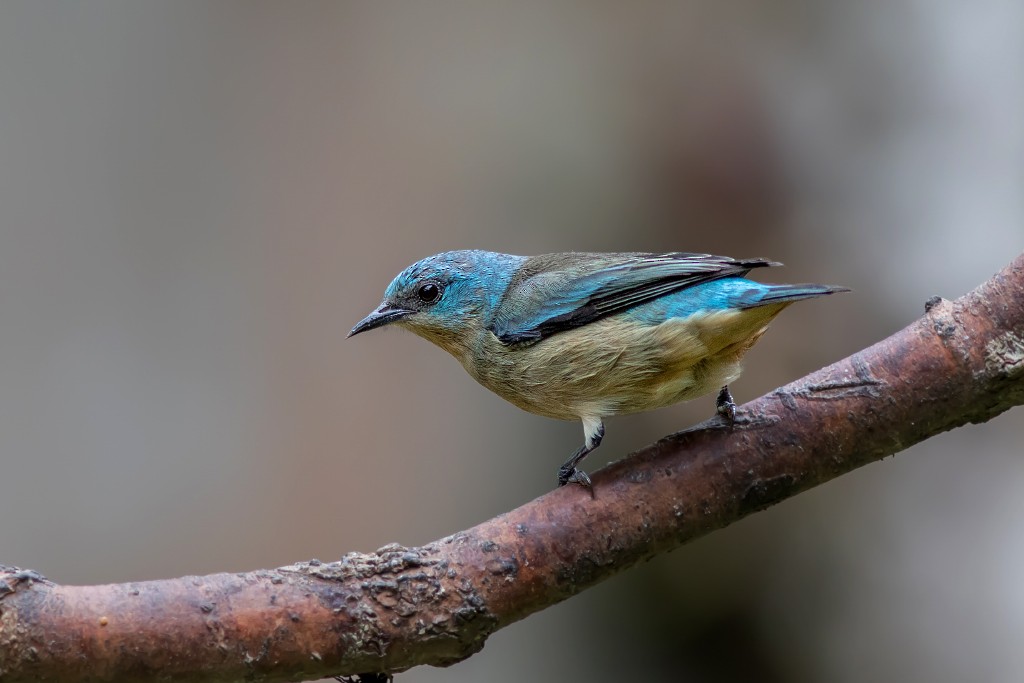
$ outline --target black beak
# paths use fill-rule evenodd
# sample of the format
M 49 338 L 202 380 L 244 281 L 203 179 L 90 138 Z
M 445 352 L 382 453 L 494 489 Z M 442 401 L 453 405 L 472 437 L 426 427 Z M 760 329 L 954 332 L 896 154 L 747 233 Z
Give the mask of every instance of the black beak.
M 389 324 L 415 312 L 407 309 L 393 307 L 385 303 L 380 305 L 378 308 L 356 324 L 347 336 L 349 337 Z

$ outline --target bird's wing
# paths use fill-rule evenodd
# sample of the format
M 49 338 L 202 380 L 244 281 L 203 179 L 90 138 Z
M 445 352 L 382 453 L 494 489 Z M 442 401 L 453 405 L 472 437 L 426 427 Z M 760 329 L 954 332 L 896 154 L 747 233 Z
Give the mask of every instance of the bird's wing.
M 581 326 L 697 284 L 723 278 L 744 276 L 751 268 L 780 265 L 763 259 L 738 260 L 705 254 L 668 253 L 664 254 L 554 254 L 528 259 L 510 284 L 498 308 L 491 330 L 503 344 L 517 344 L 534 342 L 556 333 Z

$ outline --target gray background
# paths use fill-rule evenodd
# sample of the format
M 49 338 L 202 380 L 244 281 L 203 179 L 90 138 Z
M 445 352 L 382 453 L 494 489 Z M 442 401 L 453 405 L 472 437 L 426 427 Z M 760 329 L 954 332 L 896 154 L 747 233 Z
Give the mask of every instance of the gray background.
M 350 326 L 376 305 L 391 276 L 417 258 L 454 247 L 529 253 L 566 250 L 684 250 L 771 257 L 788 265 L 764 277 L 848 285 L 854 293 L 792 307 L 748 357 L 747 374 L 732 387 L 741 403 L 874 342 L 919 317 L 928 296 L 959 297 L 1020 253 L 1024 233 L 1024 4 L 1008 0 L 971 3 L 754 1 L 497 3 L 46 2 L 0 3 L 0 559 L 69 583 L 113 582 L 268 567 L 396 542 L 416 545 L 464 528 L 549 490 L 558 464 L 581 440 L 580 426 L 527 415 L 484 391 L 438 348 L 395 330 L 343 341 Z M 987 424 L 958 430 L 830 483 L 628 573 L 493 636 L 482 653 L 451 669 L 416 668 L 400 681 L 721 680 L 802 681 L 1010 681 L 1024 668 L 1024 591 L 1022 426 L 1019 410 Z M 613 421 L 591 468 L 709 415 L 712 398 Z

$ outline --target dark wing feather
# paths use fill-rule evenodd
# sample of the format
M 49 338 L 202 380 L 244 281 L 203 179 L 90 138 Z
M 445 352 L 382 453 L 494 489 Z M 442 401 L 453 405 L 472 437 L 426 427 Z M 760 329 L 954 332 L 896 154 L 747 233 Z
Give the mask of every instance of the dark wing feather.
M 735 260 L 727 257 L 688 253 L 646 254 L 553 254 L 529 259 L 509 285 L 496 314 L 491 330 L 503 344 L 517 344 L 534 342 L 556 333 L 575 328 L 698 284 L 727 277 L 741 277 L 753 268 L 780 265 L 763 259 Z

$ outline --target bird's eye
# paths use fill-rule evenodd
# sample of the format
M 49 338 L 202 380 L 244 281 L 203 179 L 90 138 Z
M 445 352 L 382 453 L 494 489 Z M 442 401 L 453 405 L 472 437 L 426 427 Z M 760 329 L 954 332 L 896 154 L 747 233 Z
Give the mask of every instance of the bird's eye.
M 417 291 L 417 295 L 422 302 L 427 303 L 433 303 L 440 297 L 441 291 L 439 287 L 436 283 L 430 282 L 421 286 Z

